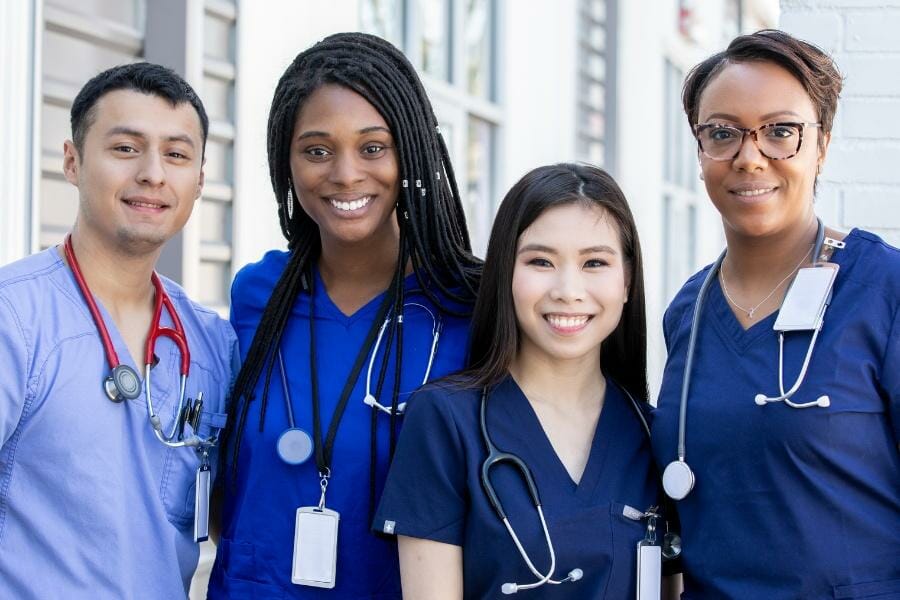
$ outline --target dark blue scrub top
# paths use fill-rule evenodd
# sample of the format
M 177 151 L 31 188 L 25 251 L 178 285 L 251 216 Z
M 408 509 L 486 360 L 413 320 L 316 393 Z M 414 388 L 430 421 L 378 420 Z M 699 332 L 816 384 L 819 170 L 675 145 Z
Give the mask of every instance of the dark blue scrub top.
M 508 376 L 491 394 L 488 401 L 488 431 L 497 448 L 517 455 L 529 466 L 538 488 L 557 558 L 554 579 L 563 579 L 574 567 L 583 569 L 583 580 L 518 592 L 522 598 L 625 599 L 635 596 L 636 546 L 645 533 L 645 524 L 622 515 L 626 505 L 643 511 L 658 501 L 658 486 L 647 437 L 627 397 L 610 381 L 583 477 L 577 486 L 560 461 L 526 397 L 512 378 Z M 414 395 L 373 527 L 381 532 L 386 521 L 392 521 L 395 534 L 458 545 L 463 548 L 464 587 L 466 599 L 502 597 L 501 586 L 505 582 L 532 583 L 535 579 L 487 499 L 480 480 L 481 466 L 487 455 L 479 424 L 480 390 L 452 389 L 438 382 Z M 505 464 L 492 468 L 492 481 L 515 531 L 537 569 L 545 573 L 549 565 L 549 555 L 537 512 L 518 472 Z
M 753 401 L 756 393 L 778 394 L 778 343 L 773 314 L 745 331 L 736 319 L 716 282 L 711 285 L 702 314 L 687 410 L 686 458 L 696 475 L 696 488 L 677 505 L 683 536 L 684 599 L 713 598 L 817 599 L 834 598 L 900 598 L 900 369 L 900 252 L 870 233 L 855 230 L 846 237 L 846 248 L 835 252 L 832 260 L 841 266 L 806 378 L 793 400 L 806 403 L 828 393 L 831 407 L 795 409 L 781 403 L 758 406 Z M 669 355 L 653 427 L 654 455 L 661 468 L 676 457 L 679 402 L 687 343 L 695 299 L 708 267 L 686 283 L 665 314 L 665 332 Z M 785 388 L 791 387 L 799 371 L 811 333 L 789 334 L 785 345 Z
M 332 590 L 295 585 L 290 582 L 296 508 L 317 505 L 321 493 L 314 456 L 300 466 L 285 465 L 276 454 L 276 439 L 289 426 L 277 365 L 272 375 L 264 431 L 258 429 L 264 376 L 260 378 L 244 429 L 235 488 L 226 487 L 222 537 L 210 581 L 209 597 L 235 599 L 334 598 L 400 599 L 401 595 L 395 540 L 373 535 L 370 530 L 369 489 L 372 409 L 363 404 L 368 357 L 349 401 L 336 438 L 326 506 L 340 513 L 336 583 Z M 384 296 L 377 297 L 350 316 L 343 315 L 330 299 L 316 271 L 316 329 L 322 426 L 327 431 L 335 406 L 356 357 Z M 286 264 L 287 252 L 268 252 L 259 263 L 247 266 L 236 275 L 232 290 L 232 318 L 243 358 L 247 352 L 264 308 Z M 311 393 L 309 371 L 309 294 L 300 293 L 285 330 L 282 345 L 297 426 L 312 434 Z M 400 402 L 422 383 L 432 342 L 432 320 L 422 309 L 410 308 L 405 311 Z M 468 340 L 468 320 L 442 315 L 443 327 L 431 375 L 435 379 L 464 367 Z M 377 494 L 386 475 L 389 449 L 389 415 L 379 412 L 377 440 Z M 420 292 L 410 293 L 417 285 L 415 274 L 406 278 L 407 302 L 422 303 L 438 314 L 432 303 Z M 394 355 L 392 351 L 381 401 L 388 405 L 393 387 Z M 383 339 L 373 374 L 374 389 L 386 343 Z

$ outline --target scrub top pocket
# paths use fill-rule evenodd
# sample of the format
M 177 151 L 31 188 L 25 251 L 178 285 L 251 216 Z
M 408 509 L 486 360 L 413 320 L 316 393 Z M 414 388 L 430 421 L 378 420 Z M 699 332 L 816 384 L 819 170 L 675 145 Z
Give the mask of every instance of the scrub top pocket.
M 879 581 L 837 586 L 834 587 L 834 599 L 840 600 L 877 598 L 879 600 L 896 600 L 900 599 L 900 579 L 892 579 L 894 580 Z
M 637 544 L 646 536 L 646 522 L 642 520 L 636 520 L 625 516 L 626 511 L 640 510 L 629 507 L 622 503 L 614 502 L 610 506 L 609 516 L 612 526 L 613 567 L 608 590 L 627 590 L 632 598 L 636 592 L 636 562 Z M 657 540 L 661 540 L 661 536 L 666 532 L 657 530 Z M 658 526 L 665 526 L 663 520 L 659 518 Z
M 195 448 L 165 448 L 160 490 L 160 496 L 165 508 L 167 517 L 172 524 L 181 529 L 192 527 L 195 510 L 195 497 L 196 473 L 201 463 L 201 453 Z M 226 414 L 212 410 L 224 405 L 222 397 L 225 392 L 223 383 L 218 381 L 205 369 L 196 364 L 192 364 L 186 390 L 186 398 L 196 399 L 198 392 L 203 392 L 203 407 L 197 433 L 203 440 L 225 424 Z M 170 430 L 178 397 L 159 410 L 163 423 L 163 428 L 166 433 Z M 216 462 L 215 446 L 210 453 L 209 460 L 214 470 Z M 190 425 L 185 427 L 185 436 L 190 435 Z

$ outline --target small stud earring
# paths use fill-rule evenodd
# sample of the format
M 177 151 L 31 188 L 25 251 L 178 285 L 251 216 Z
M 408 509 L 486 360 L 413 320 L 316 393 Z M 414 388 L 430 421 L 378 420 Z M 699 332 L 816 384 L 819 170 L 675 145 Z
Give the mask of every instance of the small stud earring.
M 704 176 L 702 171 L 701 170 L 698 174 L 698 177 L 700 181 L 705 181 Z

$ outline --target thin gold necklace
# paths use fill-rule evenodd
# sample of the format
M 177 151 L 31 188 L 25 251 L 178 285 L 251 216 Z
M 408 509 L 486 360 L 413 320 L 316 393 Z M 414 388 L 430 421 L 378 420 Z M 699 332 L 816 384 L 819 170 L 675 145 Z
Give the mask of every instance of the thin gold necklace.
M 756 311 L 762 305 L 791 277 L 795 274 L 806 260 L 812 250 L 812 246 L 803 256 L 798 264 L 758 303 L 754 306 L 748 309 L 738 304 L 730 294 L 725 283 L 724 262 L 722 264 L 719 273 L 719 277 L 722 288 L 725 295 L 728 300 L 734 307 L 747 314 L 748 318 L 753 319 Z

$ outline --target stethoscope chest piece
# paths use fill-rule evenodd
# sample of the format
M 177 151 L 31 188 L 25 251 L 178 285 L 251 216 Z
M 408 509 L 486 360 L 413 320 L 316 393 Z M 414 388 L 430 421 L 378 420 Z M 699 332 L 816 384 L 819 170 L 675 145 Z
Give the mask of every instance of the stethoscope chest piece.
M 669 463 L 663 473 L 663 487 L 666 494 L 671 498 L 675 500 L 681 500 L 689 494 L 695 485 L 695 475 L 687 463 L 682 460 L 677 460 Z
M 663 538 L 662 548 L 661 552 L 662 556 L 665 560 L 673 560 L 679 557 L 682 552 L 682 543 L 681 538 L 678 534 L 671 532 L 667 532 Z
M 104 380 L 104 389 L 110 400 L 117 403 L 126 400 L 132 400 L 138 398 L 141 392 L 141 384 L 140 379 L 134 369 L 127 365 L 123 364 L 119 364 L 112 371 L 110 375 Z
M 313 449 L 313 443 L 309 434 L 301 428 L 293 427 L 285 430 L 279 437 L 277 441 L 276 448 L 279 458 L 286 463 L 290 465 L 298 465 L 308 460 L 312 453 Z

